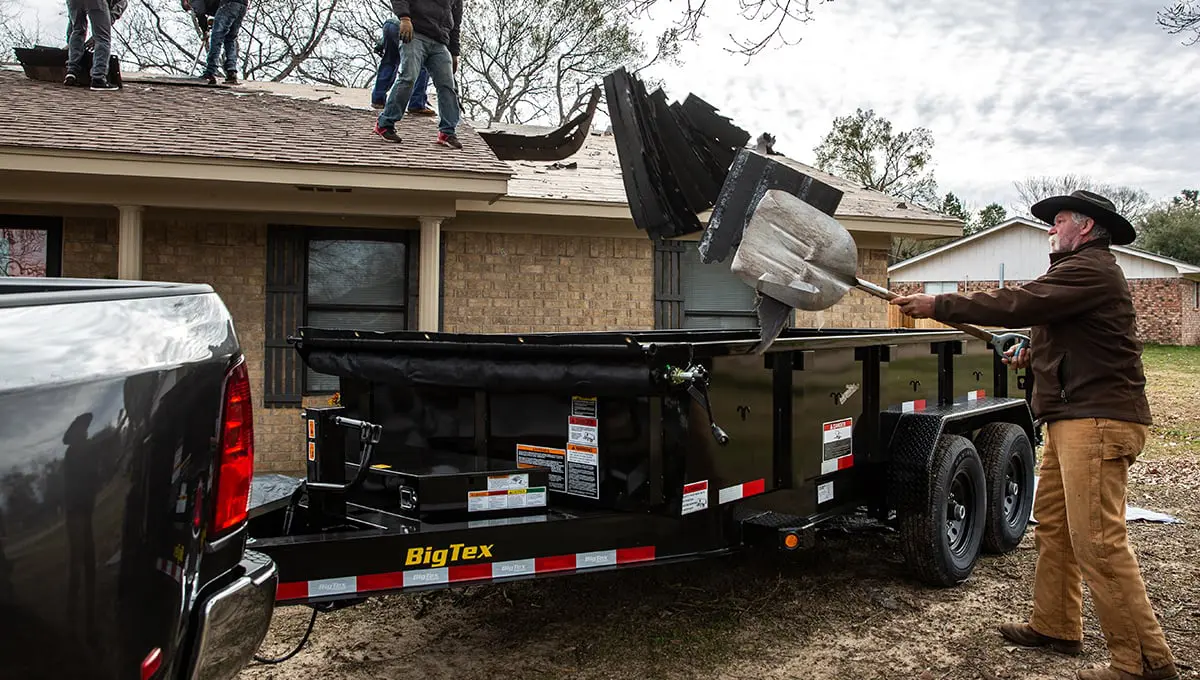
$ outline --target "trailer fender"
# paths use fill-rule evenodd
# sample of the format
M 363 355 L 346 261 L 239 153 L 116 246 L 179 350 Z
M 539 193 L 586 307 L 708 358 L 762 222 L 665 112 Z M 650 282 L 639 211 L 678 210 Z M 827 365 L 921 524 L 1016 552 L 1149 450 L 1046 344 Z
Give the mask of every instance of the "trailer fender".
M 932 481 L 930 463 L 940 437 L 944 434 L 961 434 L 970 437 L 970 433 L 994 422 L 1009 422 L 1022 427 L 1033 442 L 1035 437 L 1033 419 L 1027 403 L 1023 399 L 993 398 L 969 399 L 921 410 L 906 411 L 901 406 L 880 413 L 881 434 L 886 446 L 889 473 L 887 491 L 888 507 L 900 514 L 925 511 L 924 501 L 928 496 Z

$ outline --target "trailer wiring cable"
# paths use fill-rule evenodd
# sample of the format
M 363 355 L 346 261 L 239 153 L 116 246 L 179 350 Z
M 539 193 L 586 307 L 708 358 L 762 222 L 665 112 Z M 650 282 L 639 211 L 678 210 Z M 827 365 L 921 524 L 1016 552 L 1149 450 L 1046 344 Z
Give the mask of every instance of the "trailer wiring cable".
M 300 641 L 292 651 L 280 657 L 272 659 L 260 656 L 256 653 L 253 657 L 253 661 L 266 665 L 274 665 L 282 663 L 292 658 L 300 652 L 307 643 L 314 627 L 315 621 L 320 610 L 316 607 L 312 606 L 312 615 L 305 631 Z

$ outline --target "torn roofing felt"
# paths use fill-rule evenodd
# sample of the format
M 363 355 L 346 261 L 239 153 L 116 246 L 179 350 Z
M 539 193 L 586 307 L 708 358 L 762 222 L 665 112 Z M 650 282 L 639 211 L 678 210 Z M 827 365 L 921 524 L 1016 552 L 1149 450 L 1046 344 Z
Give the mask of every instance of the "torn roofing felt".
M 716 113 L 716 109 L 691 94 L 683 104 L 675 103 L 669 105 L 661 88 L 649 96 L 638 78 L 621 67 L 604 78 L 606 95 L 629 205 L 636 226 L 656 239 L 674 238 L 703 230 L 697 215 L 715 204 L 736 151 L 748 142 L 750 135 Z

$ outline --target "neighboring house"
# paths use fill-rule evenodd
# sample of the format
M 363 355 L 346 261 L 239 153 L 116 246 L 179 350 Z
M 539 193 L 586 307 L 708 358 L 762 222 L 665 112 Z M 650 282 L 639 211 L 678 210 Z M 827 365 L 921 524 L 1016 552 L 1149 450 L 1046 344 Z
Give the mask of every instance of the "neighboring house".
M 888 270 L 890 288 L 899 293 L 969 292 L 1018 285 L 1044 274 L 1049 265 L 1048 224 L 1018 217 L 891 266 Z M 1200 267 L 1127 246 L 1111 246 L 1129 284 L 1138 316 L 1139 337 L 1150 343 L 1200 345 Z
M 340 325 L 371 329 L 492 332 L 754 326 L 753 290 L 729 273 L 728 264 L 700 266 L 689 242 L 655 244 L 632 223 L 611 135 L 593 134 L 577 155 L 558 164 L 499 161 L 470 125 L 460 127 L 461 152 L 435 146 L 436 120 L 409 117 L 397 127 L 405 142 L 391 145 L 370 134 L 373 113 L 366 90 L 250 82 L 236 88 L 204 87 L 126 73 L 124 90 L 103 95 L 26 78 L 18 71 L 0 70 L 0 234 L 21 234 L 22 257 L 51 275 L 202 282 L 212 284 L 231 310 L 251 368 L 259 469 L 293 471 L 303 467 L 300 405 L 325 403 L 337 381 L 304 370 L 286 339 L 301 325 Z M 892 236 L 941 237 L 961 234 L 961 223 L 819 173 L 819 177 L 847 191 L 838 216 L 859 242 L 863 278 L 882 281 Z M 842 303 L 822 315 L 798 315 L 800 325 L 885 327 L 886 305 L 852 291 Z

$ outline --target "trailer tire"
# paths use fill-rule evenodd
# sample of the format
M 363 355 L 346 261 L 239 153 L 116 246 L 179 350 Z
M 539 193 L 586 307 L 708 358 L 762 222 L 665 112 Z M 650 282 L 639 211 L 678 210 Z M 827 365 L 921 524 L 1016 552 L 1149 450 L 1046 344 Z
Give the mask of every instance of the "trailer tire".
M 956 585 L 966 580 L 972 572 L 980 552 L 986 515 L 986 483 L 983 464 L 971 440 L 958 435 L 941 435 L 929 462 L 929 488 L 923 511 L 905 514 L 901 520 L 900 537 L 906 561 L 919 580 L 933 586 L 944 587 Z
M 975 445 L 982 459 L 987 483 L 987 516 L 983 541 L 984 551 L 991 553 L 1009 553 L 1018 546 L 1025 534 L 1033 503 L 1035 461 L 1032 446 L 1024 429 L 1012 423 L 993 423 L 981 428 L 975 439 Z

